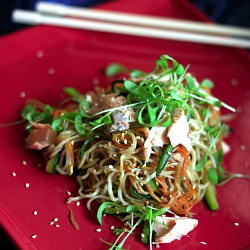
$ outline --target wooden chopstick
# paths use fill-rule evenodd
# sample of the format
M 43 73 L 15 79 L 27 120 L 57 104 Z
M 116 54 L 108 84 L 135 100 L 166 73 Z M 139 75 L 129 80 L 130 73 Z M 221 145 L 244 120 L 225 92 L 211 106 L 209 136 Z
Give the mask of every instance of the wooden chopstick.
M 221 37 L 212 35 L 192 33 L 177 31 L 159 29 L 148 27 L 135 26 L 123 24 L 102 22 L 96 21 L 61 17 L 49 15 L 44 15 L 36 12 L 21 10 L 14 10 L 12 14 L 12 20 L 17 22 L 34 25 L 43 24 L 64 27 L 96 31 L 113 33 L 145 37 L 165 39 L 190 42 L 218 45 L 236 47 L 246 48 L 250 48 L 250 41 L 245 39 L 234 38 L 226 37 Z
M 116 22 L 126 24 L 133 24 L 146 26 L 160 28 L 170 28 L 173 30 L 178 30 L 203 33 L 208 33 L 221 35 L 225 35 L 245 37 L 250 37 L 250 29 L 225 25 L 220 25 L 212 23 L 204 23 L 196 21 L 182 20 L 177 19 L 163 18 L 144 15 L 132 14 L 103 10 L 84 8 L 72 7 L 61 4 L 56 3 L 42 2 L 38 2 L 36 6 L 36 10 L 41 13 L 44 13 L 62 16 L 68 16 L 92 19 L 106 21 Z

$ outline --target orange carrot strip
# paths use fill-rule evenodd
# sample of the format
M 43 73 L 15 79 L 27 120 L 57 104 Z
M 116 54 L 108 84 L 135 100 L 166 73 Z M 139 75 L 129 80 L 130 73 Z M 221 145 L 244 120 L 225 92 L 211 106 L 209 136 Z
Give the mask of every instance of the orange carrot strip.
M 70 141 L 69 140 L 66 144 L 66 146 L 69 152 L 71 160 L 72 166 L 74 166 L 74 156 L 73 149 L 72 145 Z

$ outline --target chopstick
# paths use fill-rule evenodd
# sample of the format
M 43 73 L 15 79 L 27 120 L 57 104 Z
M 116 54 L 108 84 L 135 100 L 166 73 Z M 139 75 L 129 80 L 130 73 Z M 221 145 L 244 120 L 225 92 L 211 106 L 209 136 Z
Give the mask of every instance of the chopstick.
M 36 12 L 30 11 L 21 10 L 15 9 L 12 14 L 12 20 L 16 22 L 28 24 L 35 25 L 43 24 L 70 28 L 90 30 L 95 31 L 112 33 L 119 34 L 130 35 L 143 37 L 165 39 L 198 43 L 227 46 L 236 47 L 246 48 L 250 48 L 250 41 L 245 39 L 234 38 L 203 34 L 169 30 L 149 27 L 135 26 L 117 23 L 112 23 L 95 21 L 89 20 L 79 19 L 67 17 L 67 18 L 49 15 L 44 15 Z
M 84 18 L 106 21 L 116 22 L 121 23 L 130 24 L 134 24 L 152 27 L 161 28 L 179 29 L 177 30 L 205 33 L 224 35 L 238 36 L 243 37 L 250 37 L 250 29 L 239 27 L 224 25 L 220 25 L 212 23 L 204 23 L 196 21 L 182 20 L 170 18 L 163 18 L 144 15 L 132 14 L 103 10 L 84 8 L 72 7 L 61 4 L 56 3 L 42 2 L 38 2 L 36 6 L 36 10 L 41 13 L 43 13 L 61 16 L 68 16 Z

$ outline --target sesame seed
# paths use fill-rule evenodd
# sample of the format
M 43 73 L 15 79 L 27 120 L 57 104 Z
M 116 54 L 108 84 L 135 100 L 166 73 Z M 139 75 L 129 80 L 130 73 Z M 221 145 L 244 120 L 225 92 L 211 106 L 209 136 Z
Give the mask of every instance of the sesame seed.
M 16 172 L 12 172 L 11 175 L 14 177 L 16 177 Z
M 38 211 L 36 210 L 32 212 L 34 213 L 33 214 L 36 216 L 38 213 Z
M 25 188 L 29 188 L 30 186 L 30 184 L 29 183 L 25 183 Z
M 59 228 L 61 226 L 58 224 L 56 224 L 55 227 Z
M 27 161 L 23 160 L 22 163 L 22 165 L 27 165 Z
M 66 194 L 70 196 L 71 196 L 71 192 L 70 191 L 66 191 Z
M 49 68 L 48 70 L 48 74 L 53 75 L 55 73 L 55 69 L 53 68 Z
M 234 86 L 237 86 L 239 82 L 237 78 L 236 80 L 235 78 L 231 80 L 231 84 Z
M 25 98 L 26 97 L 26 93 L 23 91 L 22 90 L 19 94 L 20 98 Z
M 201 241 L 200 244 L 205 245 L 207 244 L 207 242 Z
M 146 235 L 142 233 L 141 236 L 141 238 L 144 238 L 145 236 Z
M 36 53 L 36 57 L 39 58 L 43 57 L 44 55 L 44 51 L 40 50 L 39 49 Z
M 37 238 L 37 235 L 35 234 L 30 237 L 33 239 Z
M 51 226 L 55 224 L 54 223 L 56 222 L 52 221 L 50 223 Z
M 234 226 L 238 227 L 239 225 L 239 223 L 238 222 L 234 222 Z
M 246 148 L 246 146 L 244 145 L 240 145 L 240 148 L 243 152 Z
M 103 230 L 101 228 L 97 228 L 96 231 L 97 232 L 101 232 Z
M 112 230 L 114 230 L 115 226 L 113 225 L 109 228 Z
M 77 201 L 76 203 L 76 207 L 77 205 L 79 208 L 80 204 L 80 201 Z
M 58 222 L 59 219 L 57 217 L 53 219 L 54 222 Z

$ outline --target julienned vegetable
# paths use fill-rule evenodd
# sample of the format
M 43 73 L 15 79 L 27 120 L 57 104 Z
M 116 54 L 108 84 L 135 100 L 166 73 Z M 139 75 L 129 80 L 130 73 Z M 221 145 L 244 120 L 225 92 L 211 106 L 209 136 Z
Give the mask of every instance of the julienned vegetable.
M 84 199 L 89 199 L 87 206 L 90 210 L 92 201 L 96 201 L 101 204 L 97 213 L 97 221 L 102 225 L 102 218 L 104 214 L 114 215 L 126 223 L 123 229 L 113 230 L 118 236 L 116 241 L 112 243 L 110 249 L 122 249 L 126 240 L 139 225 L 143 223 L 142 242 L 149 245 L 151 249 L 153 244 L 168 243 L 186 234 L 198 225 L 198 220 L 192 218 L 192 208 L 204 198 L 211 210 L 218 209 L 215 186 L 225 180 L 222 164 L 223 155 L 222 144 L 226 125 L 220 121 L 220 108 L 223 106 L 234 112 L 234 109 L 211 95 L 212 82 L 206 79 L 200 83 L 188 73 L 184 67 L 171 57 L 163 55 L 156 62 L 155 70 L 148 74 L 138 70 L 131 71 L 130 77 L 116 80 L 108 90 L 99 87 L 86 93 L 81 93 L 74 88 L 68 87 L 63 90 L 69 95 L 62 106 L 54 107 L 37 102 L 30 103 L 25 106 L 22 112 L 23 119 L 27 121 L 28 136 L 26 140 L 27 147 L 38 150 L 42 150 L 47 160 L 46 170 L 50 173 L 57 173 L 75 176 L 80 186 L 78 197 L 71 197 L 68 202 Z M 106 72 L 110 76 L 117 72 L 127 72 L 122 65 L 110 65 Z

